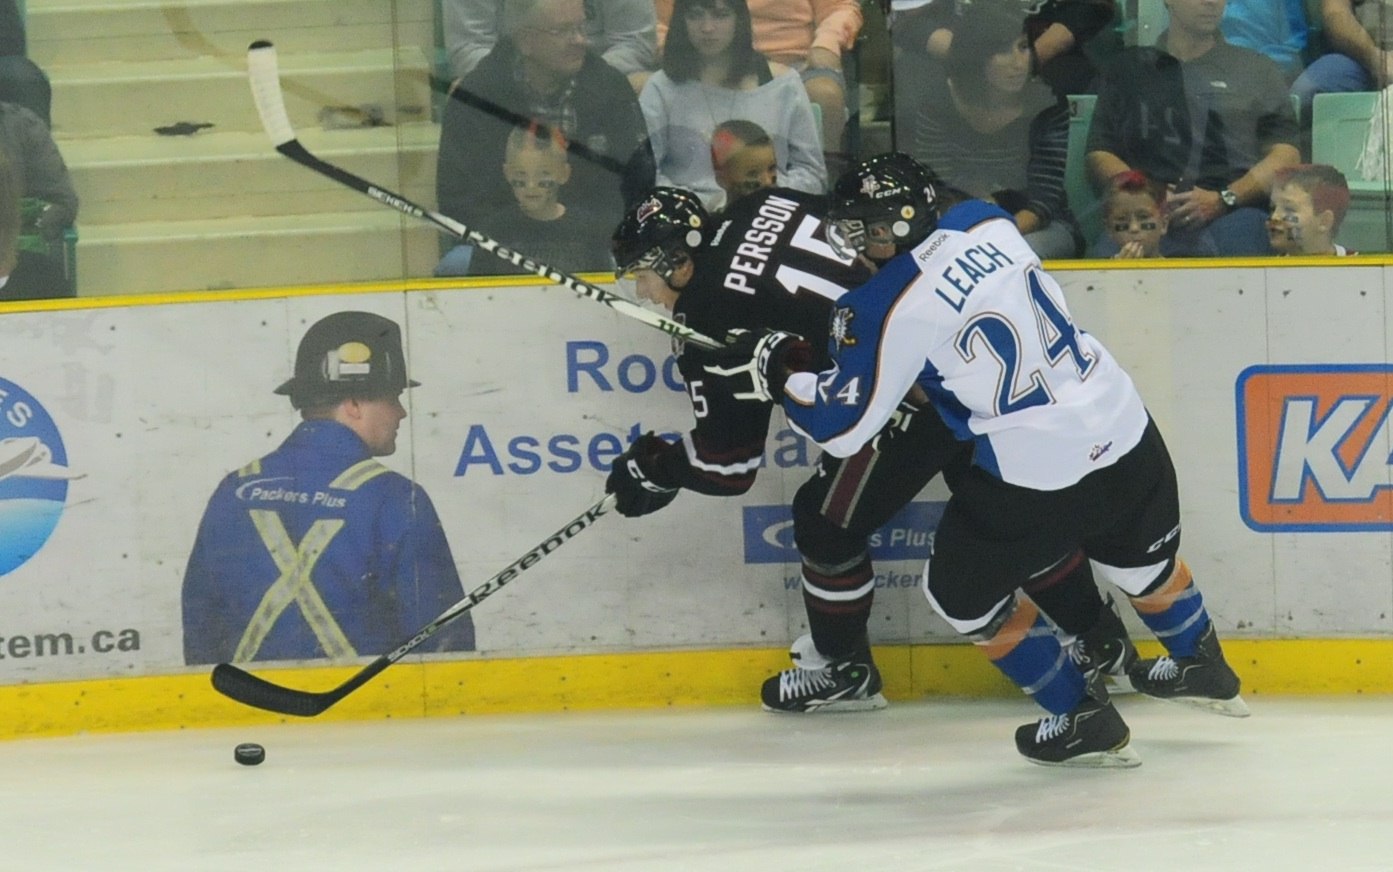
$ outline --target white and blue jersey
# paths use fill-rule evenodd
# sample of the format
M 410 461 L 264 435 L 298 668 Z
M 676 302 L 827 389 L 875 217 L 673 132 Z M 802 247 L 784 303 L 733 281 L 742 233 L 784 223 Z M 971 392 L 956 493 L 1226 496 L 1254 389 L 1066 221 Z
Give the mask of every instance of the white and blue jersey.
M 1039 490 L 1058 490 L 1116 461 L 1139 442 L 1149 417 L 1129 377 L 1097 340 L 1073 326 L 1060 286 L 1047 274 L 1005 210 L 975 199 L 947 209 L 934 233 L 913 250 L 892 259 L 871 281 L 838 299 L 831 329 L 832 369 L 819 373 L 796 373 L 787 380 L 783 405 L 793 425 L 836 456 L 849 456 L 877 435 L 914 384 L 926 391 L 937 411 L 960 438 L 975 442 L 974 463 L 1005 482 Z

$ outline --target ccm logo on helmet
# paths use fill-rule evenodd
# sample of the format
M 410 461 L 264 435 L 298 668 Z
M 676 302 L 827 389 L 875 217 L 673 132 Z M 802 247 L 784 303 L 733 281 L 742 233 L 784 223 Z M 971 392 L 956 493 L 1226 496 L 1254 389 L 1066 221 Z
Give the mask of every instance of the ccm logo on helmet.
M 860 192 L 873 199 L 880 199 L 896 195 L 904 191 L 899 185 L 884 186 L 874 176 L 869 176 L 863 179 Z

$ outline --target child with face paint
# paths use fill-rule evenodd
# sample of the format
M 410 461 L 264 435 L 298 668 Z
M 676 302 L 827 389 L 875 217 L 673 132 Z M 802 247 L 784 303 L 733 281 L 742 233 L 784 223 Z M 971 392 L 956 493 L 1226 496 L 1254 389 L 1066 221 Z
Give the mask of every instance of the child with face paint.
M 534 122 L 525 127 L 516 127 L 507 138 L 502 173 L 512 192 L 515 203 L 493 211 L 486 224 L 486 232 L 505 247 L 525 252 L 528 256 L 563 271 L 572 273 L 609 271 L 614 267 L 609 253 L 608 230 L 603 214 L 569 196 L 567 185 L 572 176 L 565 137 L 558 130 Z M 435 276 L 527 274 L 530 270 L 462 243 L 447 252 L 435 269 Z
M 778 160 L 772 138 L 758 124 L 744 119 L 729 119 L 716 126 L 711 143 L 711 157 L 717 183 L 724 192 L 725 198 L 717 208 L 727 208 L 741 198 L 756 191 L 777 186 Z
M 1140 171 L 1130 170 L 1118 174 L 1111 179 L 1104 199 L 1103 208 L 1106 232 L 1117 245 L 1119 250 L 1113 257 L 1127 259 L 1165 257 L 1160 244 L 1168 228 L 1168 220 L 1165 212 L 1166 188 Z
M 1272 211 L 1267 224 L 1271 246 L 1277 255 L 1325 255 L 1342 256 L 1354 253 L 1333 242 L 1350 204 L 1350 195 L 1346 177 L 1338 170 L 1325 164 L 1303 164 L 1284 169 L 1276 175 L 1271 194 Z

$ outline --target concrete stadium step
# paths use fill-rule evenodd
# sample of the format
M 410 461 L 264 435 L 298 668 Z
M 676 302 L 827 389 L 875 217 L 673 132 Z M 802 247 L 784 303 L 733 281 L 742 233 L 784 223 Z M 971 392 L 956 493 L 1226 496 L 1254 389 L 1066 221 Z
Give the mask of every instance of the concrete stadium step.
M 131 62 L 112 61 L 54 66 L 47 69 L 53 86 L 53 130 L 57 139 L 149 134 L 157 128 L 183 124 L 210 124 L 212 132 L 261 130 L 246 78 L 244 55 L 233 57 L 202 57 L 179 60 Z M 322 111 L 342 109 L 351 117 L 365 107 L 381 113 L 381 121 L 392 125 L 430 120 L 430 67 L 425 53 L 418 48 L 384 49 L 343 52 L 309 53 L 282 52 L 279 56 L 288 115 L 297 128 L 321 126 Z
M 399 279 L 405 277 L 428 277 L 439 256 L 439 235 L 431 226 L 381 208 L 374 212 L 324 213 L 311 215 L 246 217 L 196 221 L 97 225 L 81 228 L 77 271 L 79 296 L 92 296 Z
M 42 66 L 107 61 L 175 60 L 202 56 L 241 57 L 254 39 L 272 39 L 282 52 L 315 52 L 386 48 L 397 44 L 427 49 L 434 43 L 434 13 L 430 0 L 183 0 L 176 4 L 146 0 L 29 0 L 27 7 L 28 54 Z
M 79 226 L 83 232 L 97 224 L 251 216 L 383 210 L 383 206 L 278 154 L 262 132 L 226 132 L 177 137 L 149 136 L 67 140 L 60 144 L 81 200 Z M 434 178 L 440 127 L 429 122 L 398 126 L 326 131 L 314 127 L 298 131 L 301 140 L 314 154 L 427 207 L 434 207 Z

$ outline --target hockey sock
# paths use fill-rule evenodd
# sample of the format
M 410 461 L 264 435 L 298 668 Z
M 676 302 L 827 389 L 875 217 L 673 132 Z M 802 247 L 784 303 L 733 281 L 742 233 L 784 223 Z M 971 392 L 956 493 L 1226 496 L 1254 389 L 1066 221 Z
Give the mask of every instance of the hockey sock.
M 1104 605 L 1094 580 L 1090 564 L 1082 551 L 1077 551 L 1024 586 L 1025 592 L 1053 623 L 1067 634 L 1074 636 L 1082 635 L 1094 626 Z
M 803 565 L 803 597 L 811 634 L 818 652 L 829 659 L 835 660 L 868 648 L 867 628 L 874 596 L 874 581 L 872 565 L 868 557 L 863 557 L 845 571 L 834 574 L 823 574 L 805 561 Z
M 1210 623 L 1199 589 L 1194 585 L 1191 573 L 1184 561 L 1176 557 L 1170 573 L 1163 573 L 1160 580 L 1138 595 L 1128 597 L 1142 620 L 1164 646 L 1172 657 L 1189 657 L 1195 653 L 1198 641 Z
M 998 669 L 1051 714 L 1060 715 L 1072 711 L 1084 699 L 1086 683 L 1084 676 L 1062 648 L 1053 632 L 1034 603 L 1025 598 L 1015 598 L 1014 603 L 1008 601 L 1001 614 L 989 624 L 982 633 L 972 635 L 972 640 L 988 657 Z

